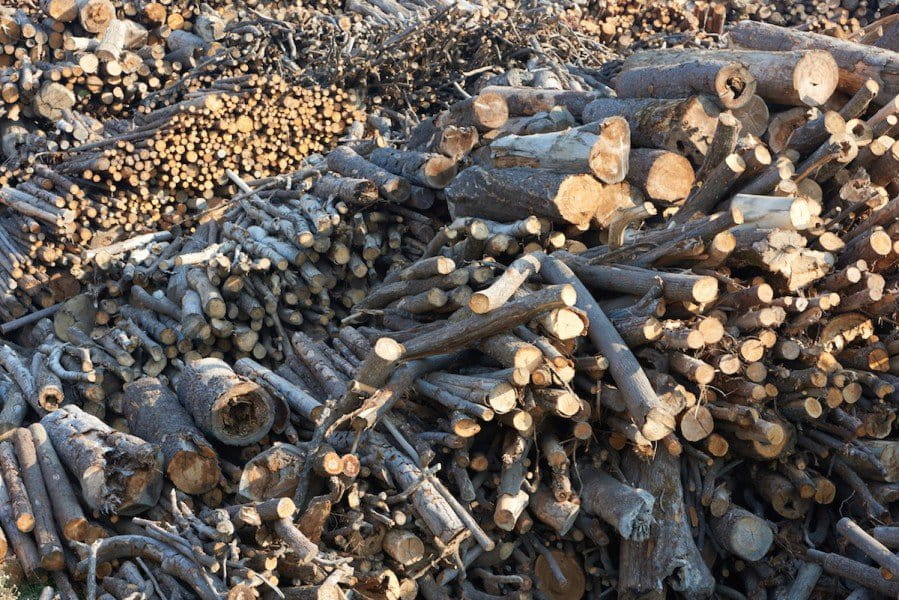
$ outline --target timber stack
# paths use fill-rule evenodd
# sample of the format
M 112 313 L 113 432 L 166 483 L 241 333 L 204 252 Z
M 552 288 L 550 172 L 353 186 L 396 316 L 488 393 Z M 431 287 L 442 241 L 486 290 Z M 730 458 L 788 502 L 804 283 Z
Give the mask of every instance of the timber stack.
M 414 123 L 394 109 L 356 118 L 342 92 L 295 92 L 290 81 L 269 78 L 265 93 L 252 73 L 217 89 L 206 80 L 169 105 L 165 95 L 135 118 L 136 132 L 118 131 L 69 151 L 80 159 L 22 163 L 50 185 L 93 183 L 132 199 L 106 210 L 127 235 L 76 255 L 95 280 L 79 296 L 2 324 L 0 439 L 0 547 L 29 579 L 44 579 L 65 600 L 83 588 L 88 598 L 342 598 L 349 594 L 395 598 L 635 598 L 672 592 L 688 597 L 798 598 L 899 596 L 899 538 L 891 507 L 899 498 L 899 440 L 893 430 L 899 405 L 899 315 L 898 52 L 876 45 L 877 34 L 856 42 L 746 20 L 729 28 L 724 47 L 644 50 L 618 64 L 614 85 L 566 86 L 536 65 L 526 76 L 509 68 L 472 81 L 468 97 Z M 292 107 L 309 116 L 326 97 L 342 107 L 301 148 L 261 146 L 262 120 Z M 166 220 L 163 206 L 137 209 L 169 229 L 128 237 L 127 208 L 145 185 L 183 199 L 185 219 Z M 185 139 L 199 128 L 242 146 L 207 169 L 191 171 Z M 170 158 L 166 167 L 141 171 L 141 150 Z

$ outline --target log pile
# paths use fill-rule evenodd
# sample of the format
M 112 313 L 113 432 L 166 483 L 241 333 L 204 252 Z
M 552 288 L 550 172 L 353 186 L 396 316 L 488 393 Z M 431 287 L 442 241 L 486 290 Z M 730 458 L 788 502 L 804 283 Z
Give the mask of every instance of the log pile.
M 0 351 L 0 545 L 30 579 L 46 578 L 60 598 L 153 598 L 341 598 L 348 594 L 396 598 L 553 598 L 657 595 L 816 598 L 899 594 L 899 536 L 891 525 L 899 468 L 894 422 L 899 409 L 898 248 L 896 52 L 885 47 L 744 21 L 729 29 L 726 47 L 644 50 L 617 64 L 614 88 L 558 86 L 538 67 L 525 76 L 510 69 L 468 81 L 470 96 L 415 123 L 391 108 L 362 120 L 341 91 L 298 91 L 288 75 L 260 91 L 253 73 L 217 88 L 200 79 L 146 104 L 134 131 L 116 130 L 49 163 L 24 161 L 20 172 L 52 186 L 89 182 L 124 201 L 96 214 L 129 233 L 154 220 L 168 229 L 99 245 L 78 256 L 95 280 L 62 306 L 32 296 L 43 311 L 10 313 Z M 192 172 L 186 137 L 242 146 Z M 283 46 L 259 58 L 266 70 L 296 33 L 260 19 Z M 297 127 L 305 127 L 304 148 L 265 129 Z M 8 188 L 46 203 L 19 173 Z M 5 193 L 12 210 L 33 210 L 16 192 Z M 155 206 L 142 188 L 172 198 Z M 150 153 L 169 160 L 149 172 Z M 318 130 L 305 116 L 335 124 Z M 351 115 L 356 122 L 333 150 Z

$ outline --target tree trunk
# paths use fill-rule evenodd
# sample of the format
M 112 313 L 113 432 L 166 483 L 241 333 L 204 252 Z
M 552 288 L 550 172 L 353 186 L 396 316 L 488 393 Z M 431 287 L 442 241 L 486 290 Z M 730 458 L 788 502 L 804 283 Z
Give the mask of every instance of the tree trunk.
M 629 165 L 626 181 L 641 191 L 648 199 L 670 203 L 676 203 L 685 199 L 692 188 L 695 180 L 695 173 L 690 161 L 681 155 L 670 151 L 644 148 L 635 148 L 630 150 L 629 159 Z
M 88 532 L 89 524 L 84 514 L 66 473 L 49 439 L 46 431 L 40 423 L 34 423 L 29 427 L 46 487 L 51 490 L 50 499 L 55 519 L 64 537 L 71 541 L 83 541 Z
M 725 109 L 739 108 L 749 102 L 756 89 L 756 81 L 748 66 L 735 57 L 716 55 L 705 49 L 701 52 L 665 49 L 643 51 L 632 54 L 623 64 L 616 80 L 616 91 L 619 98 L 682 98 L 703 93 L 714 98 Z
M 741 21 L 732 28 L 728 35 L 730 44 L 746 48 L 769 51 L 787 51 L 818 50 L 830 52 L 839 69 L 839 81 L 837 89 L 847 94 L 853 94 L 870 79 L 880 84 L 880 90 L 875 101 L 882 106 L 899 94 L 899 53 L 843 40 L 821 34 L 800 31 L 754 21 Z
M 591 467 L 585 467 L 580 470 L 582 485 L 580 493 L 583 510 L 600 517 L 607 523 L 613 526 L 622 538 L 638 542 L 643 542 L 649 539 L 655 498 L 646 490 L 635 488 L 623 483 L 601 470 Z
M 694 541 L 685 509 L 678 459 L 665 452 L 657 452 L 654 458 L 644 462 L 631 452 L 625 455 L 625 473 L 633 483 L 658 498 L 653 511 L 654 522 L 648 540 L 641 542 L 623 539 L 620 550 L 618 591 L 621 598 L 664 597 L 667 586 L 688 598 L 705 598 L 712 594 L 715 582 Z
M 21 473 L 32 505 L 35 510 L 35 519 L 34 534 L 37 545 L 42 567 L 50 572 L 65 569 L 63 549 L 58 536 L 52 512 L 50 499 L 36 454 L 35 447 L 29 430 L 25 428 L 18 428 L 13 435 L 13 441 L 18 459 Z

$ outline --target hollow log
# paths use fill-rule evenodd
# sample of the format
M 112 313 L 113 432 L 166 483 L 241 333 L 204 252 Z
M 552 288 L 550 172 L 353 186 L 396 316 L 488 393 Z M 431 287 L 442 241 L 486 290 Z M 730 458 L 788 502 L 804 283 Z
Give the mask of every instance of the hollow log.
M 256 383 L 236 374 L 224 361 L 214 358 L 207 358 L 194 361 L 184 367 L 177 381 L 177 394 L 182 404 L 193 417 L 198 427 L 204 433 L 226 444 L 239 446 L 252 444 L 266 435 L 274 423 L 275 414 L 273 402 L 268 393 Z

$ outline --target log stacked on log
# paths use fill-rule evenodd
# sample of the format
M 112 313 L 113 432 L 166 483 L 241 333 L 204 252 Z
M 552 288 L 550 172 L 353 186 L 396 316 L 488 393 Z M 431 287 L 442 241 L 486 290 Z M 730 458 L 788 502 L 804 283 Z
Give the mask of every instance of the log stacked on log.
M 896 104 L 879 105 L 891 71 L 869 57 L 855 65 L 872 78 L 849 87 L 845 57 L 808 36 L 813 61 L 807 70 L 792 52 L 677 51 L 624 65 L 616 99 L 607 93 L 492 84 L 418 125 L 398 148 L 384 141 L 407 124 L 401 115 L 373 118 L 340 147 L 264 178 L 241 165 L 223 165 L 234 194 L 192 231 L 176 229 L 97 248 L 87 254 L 102 280 L 45 319 L 27 317 L 18 340 L 1 345 L 0 521 L 6 541 L 29 577 L 49 570 L 61 595 L 82 584 L 88 595 L 191 597 L 340 597 L 344 592 L 395 597 L 549 597 L 682 595 L 844 597 L 860 588 L 895 597 L 896 532 L 889 526 L 898 470 L 895 437 L 899 344 L 891 323 L 897 318 L 897 207 L 892 139 Z M 674 69 L 661 99 L 623 76 L 654 65 Z M 757 90 L 742 106 L 728 106 L 739 94 L 708 96 L 726 65 L 724 91 Z M 836 67 L 841 91 L 816 99 Z M 790 87 L 776 85 L 787 66 L 792 65 Z

